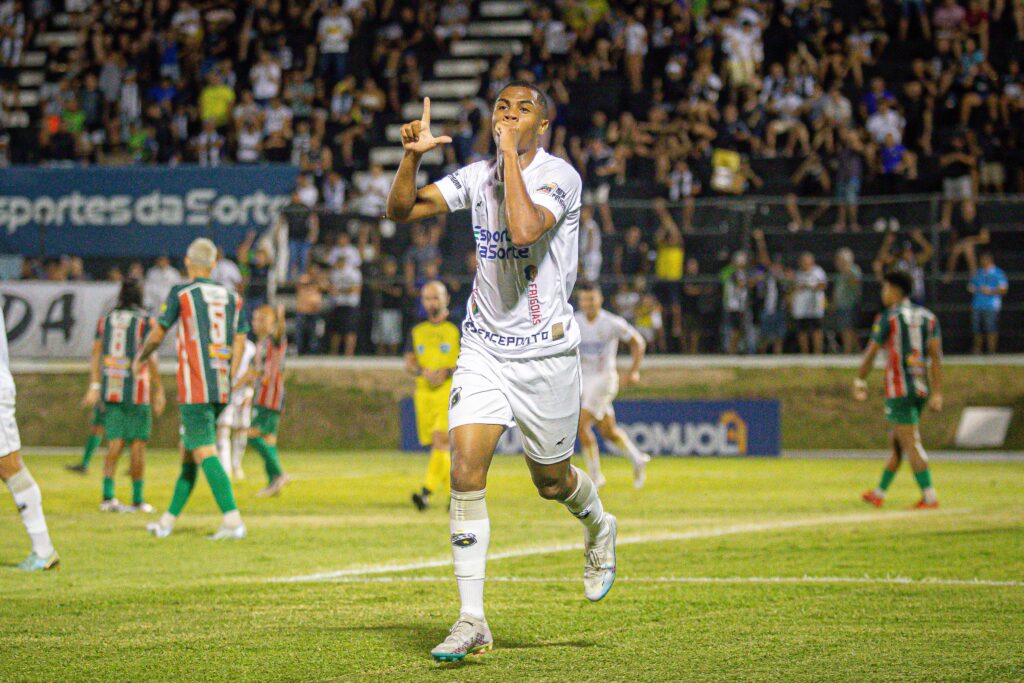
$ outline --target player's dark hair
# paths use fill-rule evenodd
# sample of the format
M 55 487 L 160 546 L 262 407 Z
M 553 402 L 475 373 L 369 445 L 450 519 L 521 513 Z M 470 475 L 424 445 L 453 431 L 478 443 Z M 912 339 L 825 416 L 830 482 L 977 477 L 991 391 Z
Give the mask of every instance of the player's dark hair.
M 498 97 L 500 98 L 503 92 L 510 88 L 517 87 L 525 88 L 531 90 L 535 96 L 541 109 L 541 114 L 544 119 L 548 119 L 549 111 L 548 97 L 537 85 L 525 80 L 513 80 L 504 86 L 499 92 Z
M 125 309 L 138 308 L 142 307 L 143 301 L 143 296 L 142 289 L 137 280 L 131 279 L 123 281 L 119 294 L 116 306 L 117 309 Z
M 588 292 L 599 292 L 601 291 L 600 287 L 598 283 L 593 281 L 584 281 L 578 284 L 578 291 L 581 292 L 587 291 Z
M 900 270 L 891 270 L 884 274 L 883 279 L 885 282 L 900 289 L 904 296 L 909 296 L 913 290 L 913 280 L 909 274 Z

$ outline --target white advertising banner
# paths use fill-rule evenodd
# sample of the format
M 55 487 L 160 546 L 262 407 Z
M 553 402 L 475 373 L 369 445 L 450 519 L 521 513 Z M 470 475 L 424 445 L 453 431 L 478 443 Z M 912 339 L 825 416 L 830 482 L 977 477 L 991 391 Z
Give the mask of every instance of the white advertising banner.
M 0 300 L 2 304 L 11 358 L 84 359 L 90 356 L 97 324 L 101 316 L 113 309 L 121 286 L 117 283 L 6 281 L 0 283 Z

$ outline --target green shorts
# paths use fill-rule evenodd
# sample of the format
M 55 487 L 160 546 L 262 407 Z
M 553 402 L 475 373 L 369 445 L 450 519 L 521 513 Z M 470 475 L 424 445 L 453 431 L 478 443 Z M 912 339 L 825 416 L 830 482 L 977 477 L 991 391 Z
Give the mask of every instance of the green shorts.
M 251 428 L 258 430 L 261 435 L 277 435 L 281 412 L 260 406 L 255 406 L 255 413 L 251 423 Z
M 130 442 L 139 440 L 146 441 L 150 439 L 152 424 L 152 413 L 150 405 L 129 404 L 121 403 L 107 403 L 105 412 L 106 436 L 108 441 L 123 439 Z
M 202 403 L 204 404 L 180 404 L 181 424 L 181 437 L 186 451 L 192 451 L 205 446 L 216 447 L 216 433 L 217 421 L 226 404 Z
M 927 398 L 915 397 L 902 397 L 898 398 L 885 399 L 885 415 L 887 420 L 892 423 L 904 425 L 917 425 L 920 420 L 920 416 L 923 409 L 927 403 Z
M 99 401 L 95 404 L 91 420 L 91 426 L 96 427 L 105 427 L 106 421 L 106 411 L 104 402 Z

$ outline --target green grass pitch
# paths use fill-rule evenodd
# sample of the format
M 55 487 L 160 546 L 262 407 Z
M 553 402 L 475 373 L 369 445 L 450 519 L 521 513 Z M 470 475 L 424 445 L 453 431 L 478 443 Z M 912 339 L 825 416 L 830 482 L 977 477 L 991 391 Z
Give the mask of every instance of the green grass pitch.
M 496 651 L 460 665 L 437 665 L 427 656 L 458 614 L 457 591 L 448 567 L 447 516 L 443 504 L 423 514 L 415 512 L 407 498 L 419 481 L 426 459 L 389 452 L 285 453 L 284 464 L 296 479 L 278 499 L 256 499 L 253 494 L 265 483 L 255 454 L 246 455 L 248 479 L 237 485 L 237 496 L 251 535 L 243 542 L 213 544 L 204 538 L 220 521 L 205 481 L 200 482 L 173 536 L 157 542 L 142 530 L 149 516 L 98 513 L 100 461 L 86 478 L 62 470 L 70 458 L 38 456 L 26 459 L 43 489 L 45 510 L 62 560 L 61 570 L 35 576 L 0 570 L 1 680 L 6 681 L 444 681 L 453 680 L 544 681 L 822 680 L 871 681 L 1023 680 L 1024 667 L 1024 463 L 936 463 L 933 470 L 943 509 L 909 513 L 918 494 L 909 470 L 900 471 L 884 510 L 867 507 L 857 497 L 877 481 L 882 462 L 737 459 L 658 459 L 651 464 L 647 489 L 635 492 L 622 459 L 606 459 L 605 506 L 620 518 L 619 580 L 605 601 L 590 605 L 582 595 L 582 528 L 560 505 L 537 498 L 521 458 L 496 457 L 487 489 L 492 535 L 486 600 Z M 167 505 L 177 467 L 174 454 L 164 450 L 150 455 L 147 498 L 161 510 Z M 0 528 L 0 563 L 14 565 L 29 547 L 11 504 Z M 316 574 L 332 575 L 334 580 L 274 581 Z M 127 477 L 119 473 L 118 494 L 130 496 Z

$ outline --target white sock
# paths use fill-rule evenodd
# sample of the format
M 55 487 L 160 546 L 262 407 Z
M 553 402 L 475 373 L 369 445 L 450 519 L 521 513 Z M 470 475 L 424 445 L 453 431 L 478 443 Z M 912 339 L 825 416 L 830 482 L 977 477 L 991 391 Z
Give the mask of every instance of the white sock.
M 223 526 L 231 528 L 235 528 L 242 525 L 242 519 L 239 510 L 236 509 L 226 513 L 223 516 Z
M 604 516 L 603 505 L 598 495 L 597 489 L 588 475 L 577 467 L 571 466 L 576 474 L 578 483 L 576 489 L 564 502 L 569 511 L 580 520 L 588 532 L 595 533 L 600 531 Z
M 45 558 L 50 556 L 54 551 L 43 512 L 41 491 L 27 468 L 24 467 L 11 477 L 6 482 L 19 511 L 24 525 L 32 542 L 32 548 L 37 556 Z
M 623 452 L 634 466 L 643 463 L 643 455 L 624 431 L 620 429 L 617 429 L 615 443 Z
M 233 435 L 232 454 L 232 468 L 235 470 L 241 469 L 242 461 L 246 450 L 248 437 L 248 430 L 242 429 L 235 431 Z
M 587 469 L 592 479 L 602 479 L 599 450 L 596 442 L 590 445 L 584 445 L 583 448 Z
M 489 542 L 490 528 L 485 499 L 485 490 L 466 492 L 451 490 L 450 526 L 454 571 L 458 586 L 461 600 L 461 612 L 481 619 L 485 619 L 483 601 L 486 559 Z
M 227 426 L 217 426 L 217 451 L 219 460 L 227 473 L 232 471 L 230 466 L 232 457 L 231 442 L 231 428 Z
M 937 495 L 936 491 L 934 487 L 928 487 L 922 490 L 923 498 L 926 503 L 932 504 L 937 502 Z

